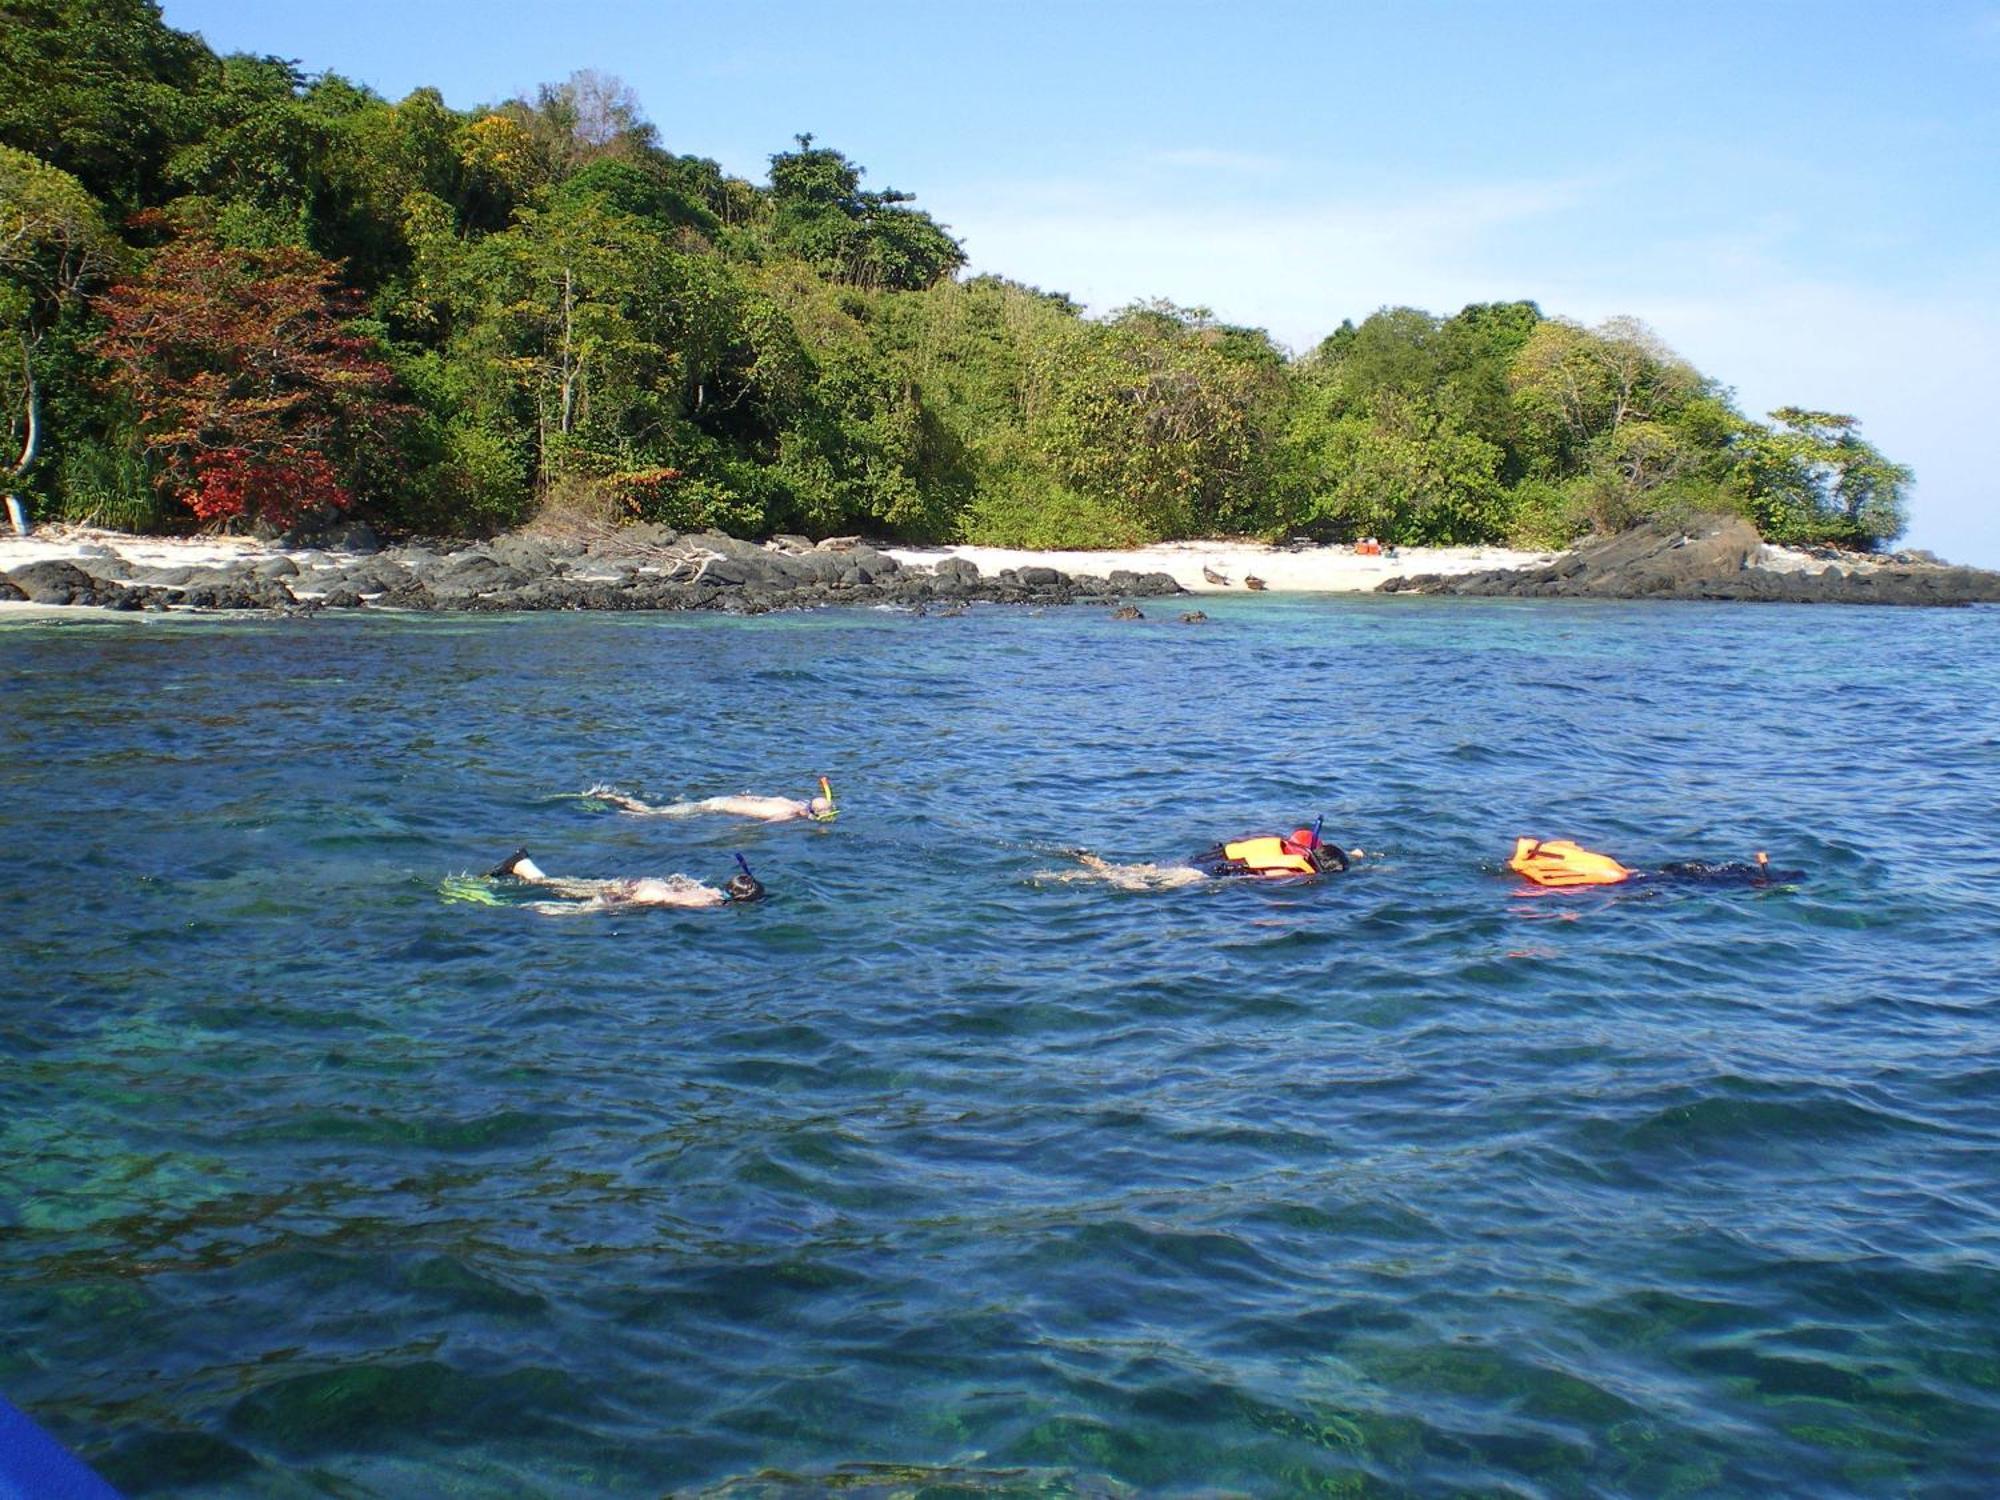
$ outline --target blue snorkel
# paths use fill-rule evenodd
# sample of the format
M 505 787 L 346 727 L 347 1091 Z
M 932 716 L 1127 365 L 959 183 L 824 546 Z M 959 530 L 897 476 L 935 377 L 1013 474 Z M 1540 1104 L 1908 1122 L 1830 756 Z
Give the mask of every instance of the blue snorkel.
M 1312 832 L 1314 846 L 1313 855 L 1316 862 L 1328 860 L 1328 853 L 1321 837 L 1321 832 L 1324 822 L 1323 812 L 1316 819 Z M 1331 851 L 1331 860 L 1336 865 L 1338 872 L 1346 872 L 1350 867 L 1350 862 L 1345 849 L 1336 848 Z M 1325 869 L 1325 864 L 1321 863 L 1321 868 Z

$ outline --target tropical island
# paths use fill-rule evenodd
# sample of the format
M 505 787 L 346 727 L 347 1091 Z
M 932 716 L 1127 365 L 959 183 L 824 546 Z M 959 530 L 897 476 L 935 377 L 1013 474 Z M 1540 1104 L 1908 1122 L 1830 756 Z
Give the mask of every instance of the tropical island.
M 865 188 L 863 167 L 806 134 L 771 157 L 767 181 L 753 184 L 662 143 L 629 87 L 593 71 L 484 108 L 454 110 L 431 88 L 390 103 L 356 82 L 273 57 L 222 55 L 165 23 L 154 0 L 49 0 L 11 8 L 0 65 L 38 84 L 0 97 L 0 399 L 6 414 L 5 484 L 23 514 L 144 534 L 258 526 L 312 536 L 337 521 L 391 537 L 486 538 L 536 520 L 690 533 L 1041 549 L 1106 549 L 1208 536 L 1550 551 L 1646 525 L 1684 533 L 1737 517 L 1769 543 L 1880 551 L 1903 532 L 1909 470 L 1874 449 L 1852 415 L 1786 407 L 1760 421 L 1633 318 L 1584 327 L 1525 300 L 1471 305 L 1449 315 L 1385 307 L 1293 355 L 1265 333 L 1163 300 L 1092 316 L 1069 297 L 988 275 L 964 279 L 965 249 L 903 191 Z

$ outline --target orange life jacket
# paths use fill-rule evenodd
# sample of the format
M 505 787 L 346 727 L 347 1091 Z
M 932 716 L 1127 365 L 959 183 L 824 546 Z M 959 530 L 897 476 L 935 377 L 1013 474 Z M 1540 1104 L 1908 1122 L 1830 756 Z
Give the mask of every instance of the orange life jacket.
M 1633 872 L 1608 856 L 1584 849 L 1569 840 L 1544 841 L 1523 837 L 1517 839 L 1509 868 L 1537 885 L 1555 888 L 1615 884 L 1630 878 Z
M 1239 863 L 1251 874 L 1277 876 L 1300 874 L 1309 875 L 1322 873 L 1304 851 L 1296 851 L 1287 841 L 1276 836 L 1261 836 L 1223 844 L 1222 853 L 1226 859 Z

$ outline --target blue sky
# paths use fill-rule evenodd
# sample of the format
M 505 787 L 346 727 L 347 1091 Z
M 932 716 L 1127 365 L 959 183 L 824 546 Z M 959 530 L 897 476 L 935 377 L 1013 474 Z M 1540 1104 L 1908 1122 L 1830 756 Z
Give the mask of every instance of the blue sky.
M 761 181 L 768 156 L 805 130 L 868 167 L 870 185 L 906 188 L 965 241 L 973 266 L 1072 294 L 1099 310 L 1150 295 L 1206 306 L 1304 349 L 1346 318 L 1402 302 L 1448 313 L 1469 301 L 1532 296 L 1547 312 L 1592 321 L 1620 313 L 1641 317 L 1756 414 L 1786 403 L 1858 413 L 1871 440 L 1918 471 L 1909 544 L 2000 567 L 2000 492 L 1991 455 L 2000 427 L 2000 3 L 1738 4 L 1210 3 L 830 4 L 608 0 L 572 5 L 475 0 L 165 0 L 166 19 L 223 49 L 272 53 L 355 77 L 392 99 L 431 83 L 458 107 L 501 99 L 590 66 L 633 85 L 668 145 Z

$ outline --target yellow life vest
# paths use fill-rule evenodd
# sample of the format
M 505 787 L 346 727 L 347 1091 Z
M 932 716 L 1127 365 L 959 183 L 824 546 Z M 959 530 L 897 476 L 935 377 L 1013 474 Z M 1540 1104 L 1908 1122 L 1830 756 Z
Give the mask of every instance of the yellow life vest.
M 1226 859 L 1240 863 L 1250 874 L 1275 876 L 1296 874 L 1311 875 L 1321 873 L 1306 854 L 1289 852 L 1285 847 L 1285 841 L 1276 835 L 1251 838 L 1225 844 L 1222 851 Z
M 1537 885 L 1555 888 L 1616 884 L 1629 878 L 1635 873 L 1608 856 L 1584 849 L 1569 840 L 1544 841 L 1523 837 L 1517 839 L 1509 868 Z

